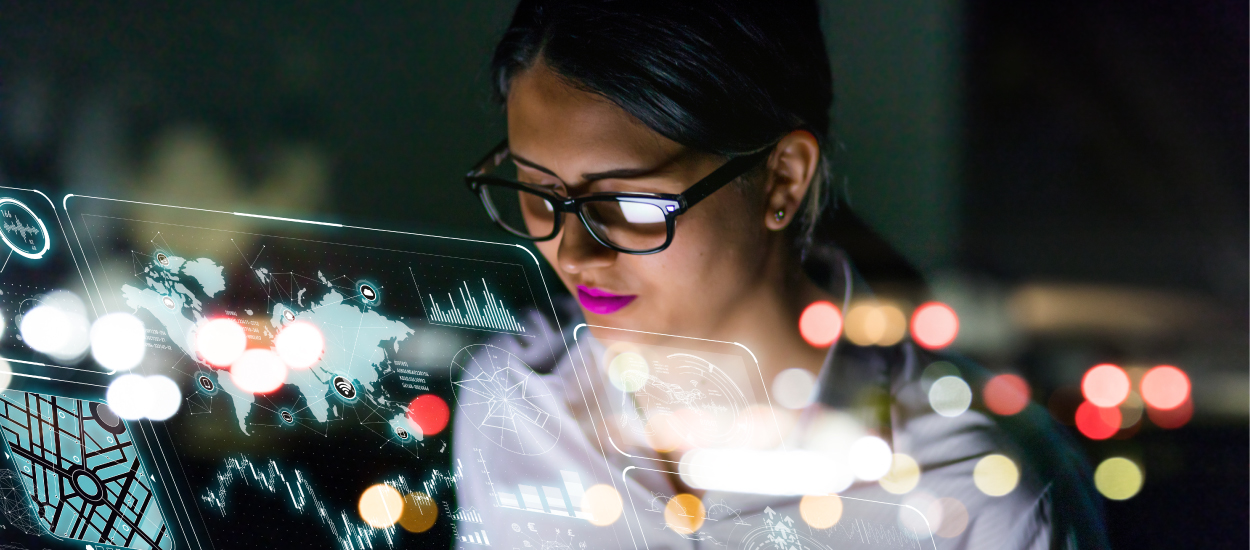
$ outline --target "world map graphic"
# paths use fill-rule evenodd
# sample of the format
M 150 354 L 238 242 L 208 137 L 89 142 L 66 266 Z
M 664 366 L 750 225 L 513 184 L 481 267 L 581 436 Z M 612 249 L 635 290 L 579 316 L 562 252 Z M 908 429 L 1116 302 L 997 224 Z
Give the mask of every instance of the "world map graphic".
M 268 304 L 268 317 L 250 327 L 270 337 L 291 323 L 306 322 L 318 328 L 325 338 L 325 351 L 320 361 L 309 369 L 290 369 L 285 383 L 297 387 L 307 404 L 300 412 L 308 411 L 318 423 L 326 423 L 344 403 L 343 392 L 352 394 L 352 400 L 365 400 L 377 408 L 391 410 L 389 424 L 403 427 L 404 412 L 394 413 L 395 405 L 377 387 L 388 346 L 395 351 L 414 332 L 406 323 L 379 314 L 350 286 L 337 285 L 319 271 L 314 279 L 305 277 L 310 283 L 323 287 L 314 292 L 302 287 L 287 300 Z M 227 287 L 223 266 L 207 258 L 191 260 L 158 252 L 143 268 L 141 275 L 147 284 L 141 287 L 122 285 L 124 303 L 133 310 L 147 312 L 163 326 L 171 343 L 192 359 L 197 358 L 193 338 L 194 328 L 206 318 L 204 302 L 218 297 Z M 256 396 L 236 386 L 223 369 L 215 381 L 232 400 L 239 430 L 248 435 L 247 417 L 256 401 Z M 264 268 L 252 268 L 252 274 L 262 286 L 274 285 L 275 274 Z M 306 302 L 305 294 L 320 295 L 315 301 Z

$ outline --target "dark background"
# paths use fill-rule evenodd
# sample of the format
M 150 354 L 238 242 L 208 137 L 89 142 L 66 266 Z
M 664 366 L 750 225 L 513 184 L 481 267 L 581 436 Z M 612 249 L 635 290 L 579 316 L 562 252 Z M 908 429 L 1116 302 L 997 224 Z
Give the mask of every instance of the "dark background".
M 1146 486 L 1133 500 L 1108 503 L 1112 541 L 1119 547 L 1247 547 L 1250 386 L 1247 355 L 1248 247 L 1247 9 L 1245 2 L 904 0 L 897 2 L 827 0 L 823 16 L 836 80 L 835 129 L 845 147 L 839 167 L 851 205 L 927 276 L 937 297 L 955 306 L 964 323 L 956 347 L 997 370 L 1025 373 L 1042 404 L 1079 381 L 1084 369 L 1104 360 L 1132 367 L 1175 363 L 1193 378 L 1195 418 L 1177 431 L 1146 427 L 1121 439 L 1085 443 L 1093 463 L 1112 455 L 1133 457 L 1145 466 Z M 0 176 L 13 184 L 173 204 L 291 215 L 501 240 L 461 182 L 464 171 L 504 134 L 502 115 L 489 99 L 488 57 L 511 12 L 510 1 L 400 2 L 181 2 L 0 3 Z

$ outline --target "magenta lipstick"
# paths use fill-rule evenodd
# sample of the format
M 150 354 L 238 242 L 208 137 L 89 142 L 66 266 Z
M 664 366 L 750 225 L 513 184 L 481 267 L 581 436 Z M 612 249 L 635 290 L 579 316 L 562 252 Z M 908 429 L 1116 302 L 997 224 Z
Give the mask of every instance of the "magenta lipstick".
M 638 295 L 618 295 L 599 289 L 577 285 L 577 296 L 580 303 L 585 309 L 595 314 L 608 315 L 620 310 L 636 299 Z

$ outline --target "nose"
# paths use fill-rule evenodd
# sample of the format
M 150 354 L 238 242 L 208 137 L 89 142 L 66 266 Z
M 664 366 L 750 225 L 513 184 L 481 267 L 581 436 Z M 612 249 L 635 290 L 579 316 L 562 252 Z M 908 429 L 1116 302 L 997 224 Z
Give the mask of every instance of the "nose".
M 575 274 L 590 270 L 604 268 L 610 266 L 615 262 L 618 252 L 604 246 L 597 241 L 589 232 L 578 216 L 574 214 L 565 214 L 561 235 L 557 237 L 559 241 L 557 259 L 560 267 L 565 273 Z

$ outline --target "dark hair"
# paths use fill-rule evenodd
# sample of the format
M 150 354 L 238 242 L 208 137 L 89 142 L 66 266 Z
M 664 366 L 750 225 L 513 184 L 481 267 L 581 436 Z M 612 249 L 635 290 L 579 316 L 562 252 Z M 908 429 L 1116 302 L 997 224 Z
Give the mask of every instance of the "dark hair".
M 828 193 L 829 112 L 833 98 L 831 74 L 816 0 L 522 0 L 494 54 L 492 69 L 497 101 L 505 102 L 512 78 L 539 60 L 577 87 L 607 98 L 663 136 L 697 150 L 729 156 L 761 150 L 795 129 L 809 130 L 821 144 L 822 158 L 803 210 L 805 235 L 809 233 Z

